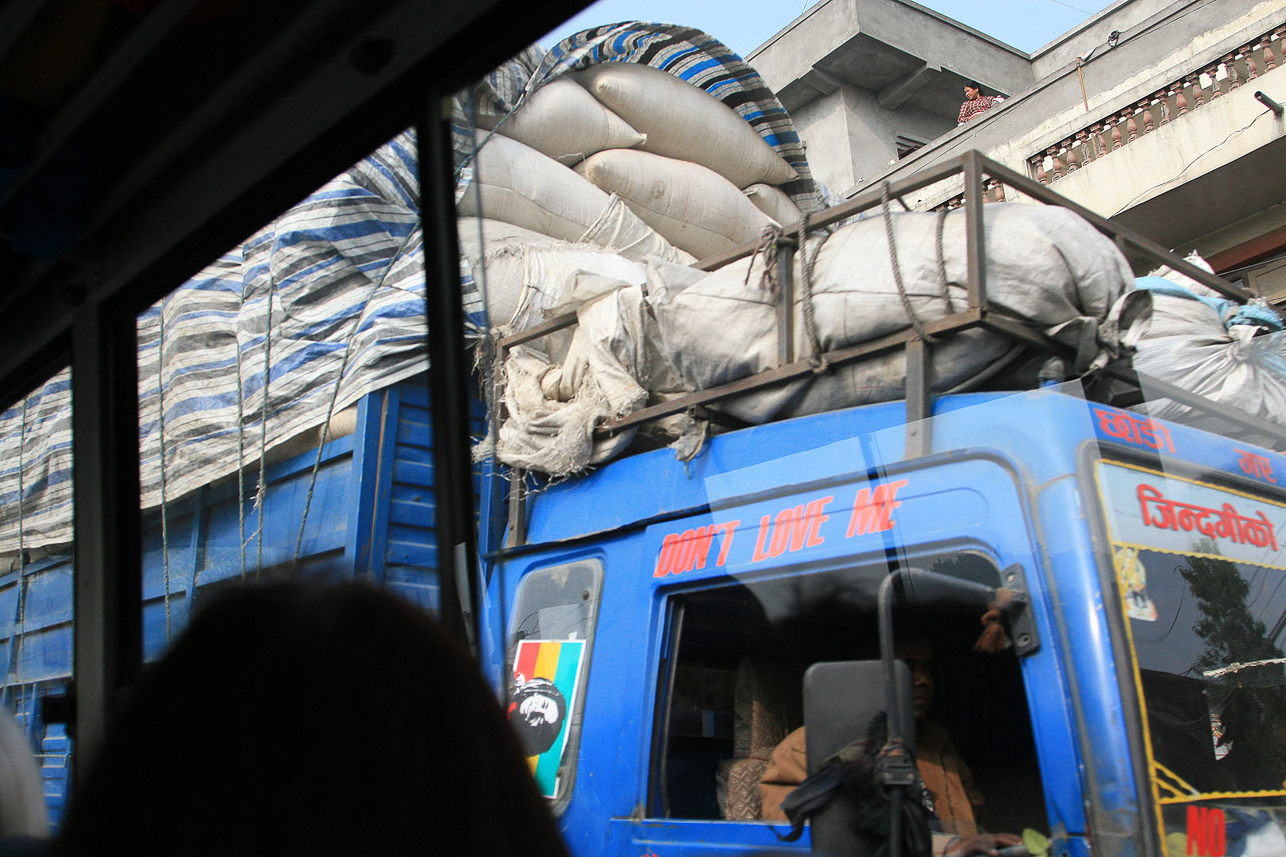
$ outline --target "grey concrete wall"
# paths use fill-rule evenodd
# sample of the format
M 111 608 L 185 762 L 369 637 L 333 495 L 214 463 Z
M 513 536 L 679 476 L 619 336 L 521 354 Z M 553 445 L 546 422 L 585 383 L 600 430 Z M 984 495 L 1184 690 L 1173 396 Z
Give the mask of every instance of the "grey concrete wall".
M 1076 58 L 1097 46 L 1105 44 L 1110 33 L 1115 30 L 1124 35 L 1157 15 L 1170 14 L 1173 10 L 1193 4 L 1187 0 L 1177 3 L 1173 0 L 1120 0 L 1033 53 L 1032 58 L 1034 79 L 1039 80 L 1074 62 Z
M 837 196 L 845 196 L 896 161 L 896 136 L 903 135 L 929 142 L 954 126 L 955 122 L 913 107 L 904 107 L 893 112 L 879 106 L 877 94 L 845 85 L 835 92 L 801 106 L 792 115 L 797 130 L 806 143 L 807 157 L 814 176 L 821 181 Z
M 1083 66 L 1088 105 L 1086 109 L 1076 68 L 1072 65 L 1046 78 L 980 118 L 945 135 L 933 144 L 875 178 L 904 177 L 929 165 L 958 156 L 969 149 L 977 149 L 1019 171 L 1026 172 L 1026 159 L 1103 117 L 1120 110 L 1219 57 L 1281 21 L 1286 13 L 1286 0 L 1263 0 L 1249 4 L 1246 0 L 1187 0 L 1170 6 L 1171 16 L 1151 19 L 1123 38 L 1115 49 L 1100 51 Z
M 905 61 L 910 57 L 953 74 L 951 88 L 959 77 L 974 78 L 999 92 L 1012 93 L 1026 88 L 1033 80 L 1029 58 L 1025 53 L 907 0 L 826 0 L 801 15 L 745 58 L 757 69 L 774 92 L 787 93 L 788 108 L 793 109 L 805 100 L 795 94 L 801 81 L 809 80 L 818 64 L 823 64 L 845 84 L 863 86 L 861 63 L 867 58 L 852 55 L 858 44 L 879 72 L 879 51 L 885 52 L 891 61 Z M 846 65 L 854 68 L 851 76 L 845 74 Z M 812 98 L 823 94 L 814 90 Z

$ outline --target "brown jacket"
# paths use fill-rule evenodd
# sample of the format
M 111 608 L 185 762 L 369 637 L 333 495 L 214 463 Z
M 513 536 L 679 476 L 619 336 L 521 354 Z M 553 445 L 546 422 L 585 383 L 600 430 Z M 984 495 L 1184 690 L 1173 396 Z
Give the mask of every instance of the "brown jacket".
M 982 795 L 974 788 L 971 772 L 956 751 L 945 729 L 934 723 L 925 721 L 917 727 L 917 765 L 920 776 L 933 798 L 937 815 L 945 833 L 960 836 L 971 836 L 977 833 L 974 810 L 983 803 Z M 801 727 L 788 735 L 774 750 L 760 783 L 764 820 L 779 821 L 787 820 L 779 805 L 792 790 L 807 777 L 805 729 Z

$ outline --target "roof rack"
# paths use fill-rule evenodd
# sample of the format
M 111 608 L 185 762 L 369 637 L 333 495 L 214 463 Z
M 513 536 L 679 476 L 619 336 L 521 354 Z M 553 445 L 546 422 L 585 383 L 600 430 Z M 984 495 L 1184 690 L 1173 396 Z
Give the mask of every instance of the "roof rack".
M 813 374 L 815 364 L 794 354 L 793 312 L 794 301 L 793 254 L 808 234 L 860 214 L 895 198 L 908 211 L 904 196 L 962 174 L 963 193 L 954 198 L 966 212 L 968 306 L 952 315 L 866 342 L 826 352 L 826 362 L 833 367 L 904 349 L 907 369 L 905 396 L 908 459 L 928 455 L 932 446 L 930 427 L 933 397 L 929 376 L 929 345 L 923 335 L 935 338 L 979 327 L 1074 362 L 1075 351 L 1014 318 L 990 310 L 987 297 L 983 206 L 990 194 L 1003 201 L 1005 186 L 1043 203 L 1070 209 L 1114 241 L 1123 254 L 1161 263 L 1243 304 L 1252 298 L 1249 292 L 1200 268 L 1132 230 L 1099 215 L 973 150 L 956 158 L 928 168 L 910 177 L 868 188 L 842 204 L 811 215 L 786 228 L 777 257 L 778 315 L 778 365 L 770 370 L 644 408 L 597 427 L 595 436 L 604 437 L 674 414 L 699 411 L 726 398 Z M 1141 388 L 1273 438 L 1278 449 L 1286 449 L 1286 428 L 1253 415 L 1234 411 L 1200 395 L 1135 371 L 1126 357 L 1098 371 L 1131 387 L 1117 396 L 1128 405 L 1142 400 Z M 510 349 L 577 323 L 574 311 L 498 341 L 497 359 L 502 363 Z M 522 477 L 512 483 L 510 545 L 523 543 L 525 529 L 521 496 Z M 693 267 L 711 271 L 754 253 L 760 242 L 751 242 L 697 262 Z

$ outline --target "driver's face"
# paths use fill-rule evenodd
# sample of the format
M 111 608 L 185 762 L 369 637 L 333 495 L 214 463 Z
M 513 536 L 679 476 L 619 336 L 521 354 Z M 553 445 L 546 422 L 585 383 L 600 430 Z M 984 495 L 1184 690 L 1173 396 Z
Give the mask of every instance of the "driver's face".
M 914 639 L 896 643 L 895 654 L 898 659 L 906 662 L 912 673 L 913 687 L 913 707 L 914 719 L 918 723 L 925 719 L 932 701 L 934 686 L 932 671 L 932 653 L 928 641 L 923 639 Z
M 519 714 L 529 723 L 533 725 L 539 725 L 542 721 L 552 723 L 557 719 L 558 706 L 554 700 L 547 696 L 536 694 L 523 700 L 519 707 Z

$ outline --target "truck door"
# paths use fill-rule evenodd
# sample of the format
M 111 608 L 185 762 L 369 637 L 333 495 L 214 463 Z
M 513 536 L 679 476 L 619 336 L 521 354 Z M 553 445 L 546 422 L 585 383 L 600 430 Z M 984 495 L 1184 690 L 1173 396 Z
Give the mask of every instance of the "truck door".
M 900 609 L 896 621 L 900 636 L 924 640 L 932 650 L 931 700 L 920 732 L 931 737 L 924 752 L 951 774 L 937 780 L 936 813 L 946 828 L 966 832 L 978 824 L 993 832 L 1084 830 L 1070 724 L 1063 698 L 1052 646 L 1040 647 L 1039 628 L 1047 625 L 1024 512 L 1011 470 L 997 460 L 921 465 L 865 482 L 817 486 L 816 490 L 768 499 L 703 518 L 651 528 L 656 565 L 650 570 L 661 601 L 666 645 L 651 724 L 651 762 L 642 802 L 647 817 L 613 820 L 613 854 L 741 853 L 756 848 L 808 850 L 809 836 L 792 843 L 779 840 L 788 829 L 775 806 L 765 804 L 760 783 L 773 773 L 775 749 L 802 724 L 802 676 L 811 663 L 878 657 L 875 604 L 879 583 L 900 565 L 929 569 L 993 586 L 1008 585 L 1025 589 L 1033 601 L 1032 626 L 1023 644 L 989 656 L 971 650 L 982 629 L 981 616 Z M 683 541 L 712 532 L 716 538 L 689 551 Z M 1054 796 L 1043 786 L 1053 778 L 1072 784 Z

